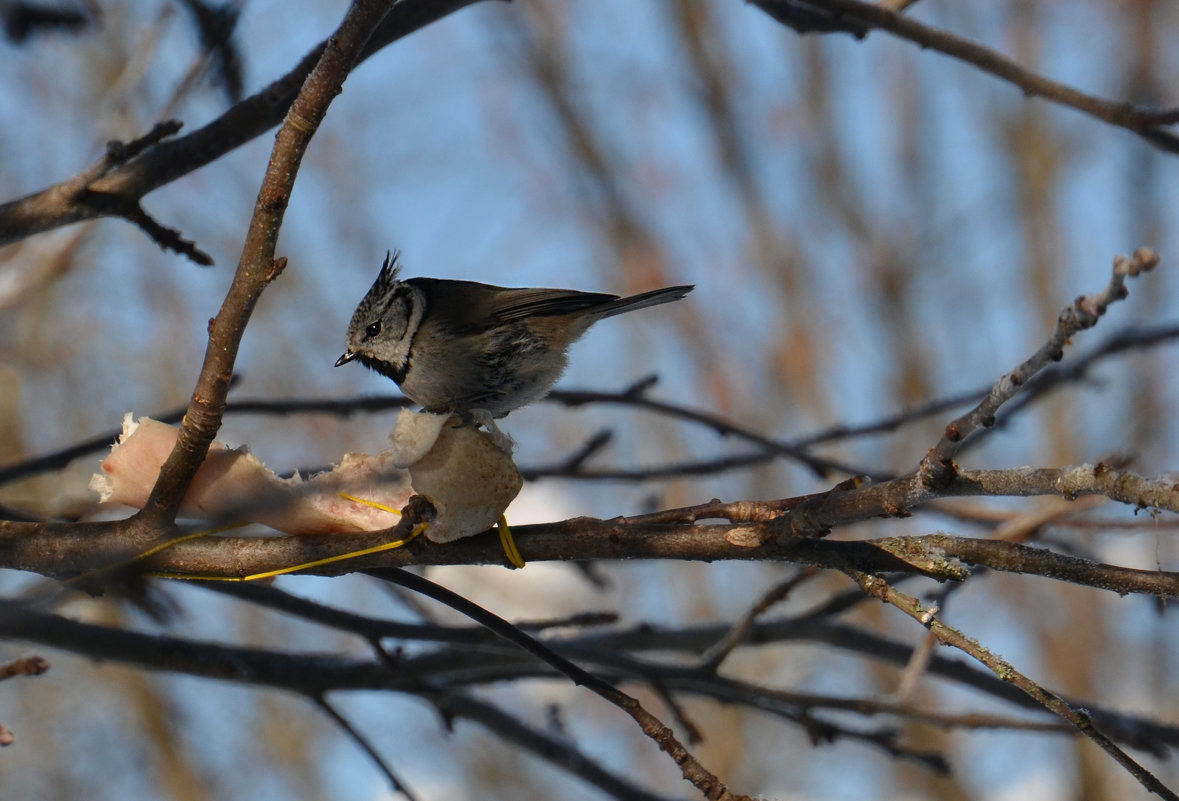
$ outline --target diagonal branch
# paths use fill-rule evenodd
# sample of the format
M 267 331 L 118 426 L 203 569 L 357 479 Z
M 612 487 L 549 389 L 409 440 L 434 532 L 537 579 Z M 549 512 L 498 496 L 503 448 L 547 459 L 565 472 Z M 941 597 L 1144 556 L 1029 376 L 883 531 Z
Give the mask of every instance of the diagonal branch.
M 513 742 L 554 765 L 575 775 L 620 801 L 668 801 L 663 797 L 650 793 L 609 773 L 594 759 L 588 757 L 572 745 L 531 727 L 494 705 L 480 700 L 472 693 L 447 692 L 428 696 L 447 719 L 466 719 L 483 726 L 503 739 Z
M 861 38 L 871 29 L 885 30 L 898 37 L 966 63 L 1015 86 L 1028 96 L 1036 96 L 1079 111 L 1104 122 L 1132 131 L 1164 151 L 1179 154 L 1179 136 L 1165 128 L 1176 122 L 1176 111 L 1145 108 L 1132 103 L 1112 101 L 1088 94 L 1019 66 L 1005 55 L 953 34 L 921 23 L 881 5 L 853 0 L 750 0 L 753 4 L 784 24 L 801 32 L 848 31 Z
M 1141 248 L 1131 257 L 1120 256 L 1115 259 L 1109 283 L 1098 293 L 1078 297 L 1074 303 L 1061 311 L 1052 336 L 1037 352 L 994 385 L 987 397 L 972 410 L 948 424 L 943 437 L 925 456 L 917 473 L 923 486 L 930 488 L 943 487 L 952 480 L 957 470 L 953 460 L 965 440 L 979 430 L 993 428 L 998 410 L 1017 394 L 1032 377 L 1063 357 L 1063 349 L 1072 336 L 1095 325 L 1111 304 L 1128 296 L 1125 281 L 1151 270 L 1159 263 L 1158 254 L 1147 248 Z
M 1179 797 L 1149 771 L 1131 757 L 1096 727 L 1089 713 L 1084 708 L 1076 708 L 1064 699 L 1025 676 L 1000 657 L 937 618 L 934 610 L 927 608 L 918 599 L 898 590 L 880 577 L 849 568 L 843 571 L 869 595 L 893 606 L 921 623 L 943 644 L 959 649 L 983 664 L 1004 681 L 1013 684 L 1037 702 L 1069 723 L 1117 761 L 1148 790 L 1169 801 L 1179 801 Z
M 313 702 L 322 711 L 355 742 L 386 777 L 393 791 L 402 795 L 409 801 L 417 801 L 417 797 L 411 792 L 404 781 L 400 779 L 376 748 L 362 733 L 321 694 L 312 697 Z
M 234 279 L 219 313 L 210 323 L 209 343 L 200 375 L 181 428 L 176 445 L 160 472 L 159 477 L 139 519 L 150 527 L 159 527 L 173 522 L 183 496 L 221 424 L 238 348 L 251 314 L 264 288 L 276 277 L 284 264 L 274 260 L 274 248 L 303 154 L 377 24 L 391 10 L 389 2 L 378 0 L 355 0 L 291 106 L 276 138 Z
M 706 769 L 675 736 L 671 729 L 644 708 L 637 699 L 619 690 L 611 684 L 577 665 L 505 620 L 452 591 L 413 573 L 397 568 L 366 571 L 370 575 L 406 588 L 444 604 L 477 622 L 555 669 L 578 685 L 583 686 L 628 714 L 653 741 L 677 763 L 684 778 L 700 790 L 711 801 L 753 801 L 749 797 L 733 793 L 719 778 Z

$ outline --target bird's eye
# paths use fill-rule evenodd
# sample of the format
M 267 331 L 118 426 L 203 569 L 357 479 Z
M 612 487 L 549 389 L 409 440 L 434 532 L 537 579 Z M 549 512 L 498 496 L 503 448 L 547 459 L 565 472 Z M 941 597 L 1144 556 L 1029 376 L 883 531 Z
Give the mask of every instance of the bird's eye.
M 368 325 L 365 330 L 365 339 L 372 339 L 380 334 L 382 327 L 380 320 Z

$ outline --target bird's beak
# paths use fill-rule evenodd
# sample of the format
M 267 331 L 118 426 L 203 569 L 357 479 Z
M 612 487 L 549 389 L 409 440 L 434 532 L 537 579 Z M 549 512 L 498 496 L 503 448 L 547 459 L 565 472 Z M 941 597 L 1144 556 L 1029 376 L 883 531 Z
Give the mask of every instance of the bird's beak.
M 356 354 L 350 351 L 348 351 L 341 355 L 335 363 L 335 367 L 339 367 L 350 362 L 356 358 Z

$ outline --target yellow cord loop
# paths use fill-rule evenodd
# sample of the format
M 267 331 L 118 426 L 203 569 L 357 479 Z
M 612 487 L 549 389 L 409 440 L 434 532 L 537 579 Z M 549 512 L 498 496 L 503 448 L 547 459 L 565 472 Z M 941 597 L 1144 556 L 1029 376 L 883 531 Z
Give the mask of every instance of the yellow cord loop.
M 151 572 L 144 574 L 152 577 L 182 580 L 215 581 L 229 581 L 238 582 L 259 580 L 310 569 L 324 565 L 403 547 L 425 531 L 429 524 L 425 522 L 417 524 L 406 538 L 381 544 L 376 546 L 282 568 L 243 576 L 230 576 L 174 573 L 168 572 Z M 179 543 L 217 533 L 242 524 L 234 524 L 183 536 L 154 547 L 137 556 L 135 560 L 141 560 L 156 554 L 165 549 Z M 364 499 L 341 492 L 340 497 L 357 503 L 400 515 L 400 510 L 377 502 Z
M 505 516 L 501 515 L 497 528 L 501 545 L 509 562 L 514 569 L 520 569 L 525 566 L 525 562 L 518 549 Z
M 208 581 L 231 581 L 235 582 L 254 581 L 297 572 L 403 547 L 425 532 L 430 523 L 423 522 L 416 525 L 405 538 L 362 549 L 282 568 L 241 576 L 231 576 L 173 573 L 169 572 L 144 572 L 145 576 L 181 580 Z M 142 561 L 175 545 L 239 527 L 245 524 L 236 523 L 181 536 L 155 546 L 134 557 L 133 561 Z M 497 528 L 501 544 L 507 559 L 513 568 L 522 568 L 526 565 L 515 542 L 505 516 L 501 515 Z M 400 510 L 380 503 L 340 492 L 338 496 L 350 501 L 400 515 Z

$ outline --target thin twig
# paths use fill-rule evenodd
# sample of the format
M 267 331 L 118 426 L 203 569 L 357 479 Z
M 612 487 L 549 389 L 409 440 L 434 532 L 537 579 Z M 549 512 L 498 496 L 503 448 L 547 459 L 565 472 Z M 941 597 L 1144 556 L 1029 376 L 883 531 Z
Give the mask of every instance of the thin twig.
M 1095 726 L 1089 712 L 1082 708 L 1076 708 L 1059 696 L 1028 678 L 1004 660 L 942 621 L 916 598 L 900 591 L 881 578 L 852 568 L 843 571 L 868 594 L 893 606 L 922 624 L 943 644 L 959 649 L 986 666 L 1001 680 L 1011 683 L 1037 702 L 1069 723 L 1118 762 L 1148 790 L 1170 801 L 1179 801 L 1179 797 L 1163 784 L 1149 771 L 1131 757 Z
M 700 668 L 713 672 L 717 671 L 725 659 L 744 642 L 757 619 L 773 606 L 784 601 L 797 586 L 818 575 L 818 571 L 808 568 L 797 573 L 789 578 L 774 585 L 757 600 L 728 631 L 723 638 L 719 640 L 702 655 L 700 662 Z
M 557 390 L 547 396 L 549 400 L 572 407 L 590 404 L 614 404 L 647 410 L 671 418 L 693 422 L 710 428 L 722 436 L 732 436 L 759 446 L 764 453 L 787 457 L 796 460 L 811 469 L 817 476 L 826 477 L 834 472 L 849 475 L 857 475 L 865 472 L 861 467 L 816 455 L 792 443 L 775 440 L 719 417 L 712 413 L 687 407 L 679 404 L 650 398 L 644 393 L 634 391 L 619 393 L 579 390 Z M 733 457 L 737 460 L 758 459 L 760 454 Z
M 365 571 L 370 575 L 410 589 L 444 604 L 477 622 L 551 666 L 578 685 L 583 686 L 624 711 L 638 723 L 643 732 L 675 761 L 685 778 L 695 786 L 711 801 L 753 801 L 749 797 L 733 793 L 713 774 L 707 770 L 675 736 L 671 729 L 642 707 L 638 700 L 624 693 L 609 683 L 578 666 L 505 620 L 444 587 L 398 567 Z
M 605 771 L 598 762 L 586 756 L 572 745 L 527 725 L 515 717 L 469 693 L 449 692 L 426 696 L 436 704 L 446 719 L 456 718 L 470 720 L 483 726 L 501 738 L 513 742 L 552 764 L 575 775 L 620 801 L 669 801 L 665 797 L 654 795 Z
M 788 26 L 796 18 L 828 20 L 833 29 L 851 31 L 861 38 L 871 28 L 881 29 L 926 49 L 942 53 L 1014 85 L 1027 96 L 1036 96 L 1079 111 L 1099 120 L 1132 131 L 1166 152 L 1179 153 L 1179 137 L 1164 128 L 1176 120 L 1176 110 L 1146 108 L 1132 103 L 1112 101 L 1090 95 L 1021 67 L 1005 55 L 945 31 L 934 28 L 880 5 L 852 0 L 751 0 L 754 4 Z
M 331 705 L 323 695 L 312 696 L 312 701 L 363 750 L 387 778 L 393 791 L 402 795 L 409 801 L 417 801 L 416 797 L 409 789 L 403 780 L 399 778 L 385 759 L 379 754 L 374 745 L 337 710 Z
M 923 460 L 918 474 L 923 485 L 932 488 L 944 486 L 953 478 L 956 468 L 953 461 L 963 441 L 976 432 L 994 426 L 996 414 L 1005 403 L 1016 395 L 1031 378 L 1050 364 L 1062 358 L 1064 347 L 1076 333 L 1094 326 L 1110 304 L 1127 297 L 1126 280 L 1151 270 L 1158 264 L 1159 256 L 1151 249 L 1141 248 L 1131 257 L 1120 256 L 1115 259 L 1109 282 L 1102 291 L 1080 297 L 1060 313 L 1053 334 L 1041 348 L 1012 372 L 1002 377 L 992 388 L 987 397 L 972 410 L 948 424 L 943 437 L 929 452 Z

